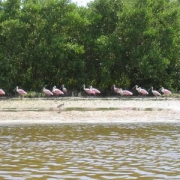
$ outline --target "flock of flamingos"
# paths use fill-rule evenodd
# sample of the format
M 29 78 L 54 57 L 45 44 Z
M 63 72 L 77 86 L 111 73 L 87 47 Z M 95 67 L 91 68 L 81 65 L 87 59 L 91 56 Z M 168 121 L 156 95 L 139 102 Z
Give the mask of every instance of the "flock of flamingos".
M 148 95 L 150 90 L 151 90 L 152 94 L 157 97 L 157 96 L 161 96 L 162 94 L 166 95 L 170 95 L 172 94 L 171 91 L 162 87 L 159 90 L 159 91 L 153 89 L 153 87 L 151 87 L 148 91 L 136 85 L 133 89 L 136 89 L 139 94 L 142 95 Z M 55 95 L 58 96 L 63 95 L 67 93 L 67 90 L 63 84 L 59 90 L 55 85 L 52 90 L 51 92 L 49 89 L 43 88 L 43 93 L 47 96 L 51 96 Z M 133 94 L 132 92 L 128 90 L 124 90 L 121 88 L 116 87 L 116 85 L 113 85 L 114 92 L 117 94 L 120 94 L 122 96 L 132 96 Z M 97 89 L 91 86 L 88 88 L 84 87 L 86 86 L 84 85 L 80 88 L 83 88 L 85 92 L 89 95 L 94 95 L 102 93 Z M 23 96 L 27 95 L 27 92 L 22 89 L 19 89 L 17 85 L 15 89 L 19 95 L 23 97 Z M 0 94 L 1 96 L 5 95 L 5 93 L 3 89 L 0 89 Z

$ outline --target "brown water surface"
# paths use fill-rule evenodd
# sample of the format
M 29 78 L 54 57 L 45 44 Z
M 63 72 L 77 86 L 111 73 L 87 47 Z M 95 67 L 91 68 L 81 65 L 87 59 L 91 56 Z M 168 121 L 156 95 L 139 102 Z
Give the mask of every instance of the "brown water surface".
M 62 179 L 79 179 L 83 180 L 87 179 L 91 180 L 100 179 L 160 179 L 180 179 L 180 123 L 169 123 L 165 124 L 153 123 L 128 123 L 126 124 L 50 124 L 46 125 L 41 124 L 29 125 L 18 124 L 14 125 L 0 125 L 0 179 L 13 180 L 13 179 L 24 180 L 30 180 L 39 179 L 43 180 Z

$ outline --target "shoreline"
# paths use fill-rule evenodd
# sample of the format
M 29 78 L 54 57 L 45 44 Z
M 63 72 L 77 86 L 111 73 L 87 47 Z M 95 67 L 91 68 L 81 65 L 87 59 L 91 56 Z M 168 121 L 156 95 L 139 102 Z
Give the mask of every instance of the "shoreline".
M 91 98 L 61 97 L 63 98 L 43 99 L 32 99 L 26 98 L 22 99 L 1 99 L 0 104 L 0 124 L 29 124 L 70 123 L 133 123 L 144 122 L 159 123 L 180 122 L 180 99 L 176 98 L 158 98 L 160 99 L 152 98 Z M 61 105 L 64 104 L 62 107 L 58 108 L 57 106 Z

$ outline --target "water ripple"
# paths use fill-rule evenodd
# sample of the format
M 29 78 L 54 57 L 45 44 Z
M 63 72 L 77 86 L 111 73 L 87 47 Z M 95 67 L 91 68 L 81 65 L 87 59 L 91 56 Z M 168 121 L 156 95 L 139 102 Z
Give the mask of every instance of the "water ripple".
M 174 124 L 114 124 L 99 125 L 97 124 L 79 124 L 65 125 L 36 125 L 28 126 L 24 125 L 10 126 L 12 127 L 4 126 L 0 127 L 0 177 L 4 179 L 29 179 L 79 179 L 134 179 L 180 179 L 179 161 L 180 157 L 180 134 L 180 124 Z

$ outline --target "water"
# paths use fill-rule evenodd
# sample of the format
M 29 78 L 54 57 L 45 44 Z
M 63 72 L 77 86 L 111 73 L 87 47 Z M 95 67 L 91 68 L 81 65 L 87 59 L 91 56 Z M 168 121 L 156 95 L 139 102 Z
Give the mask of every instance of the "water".
M 180 124 L 176 123 L 166 124 L 131 123 L 127 124 L 71 124 L 25 125 L 14 125 L 10 126 L 4 125 L 0 125 L 0 179 L 11 180 L 32 180 L 36 179 L 40 180 L 67 179 L 93 180 L 98 179 L 146 179 L 150 180 L 157 179 L 180 179 Z

